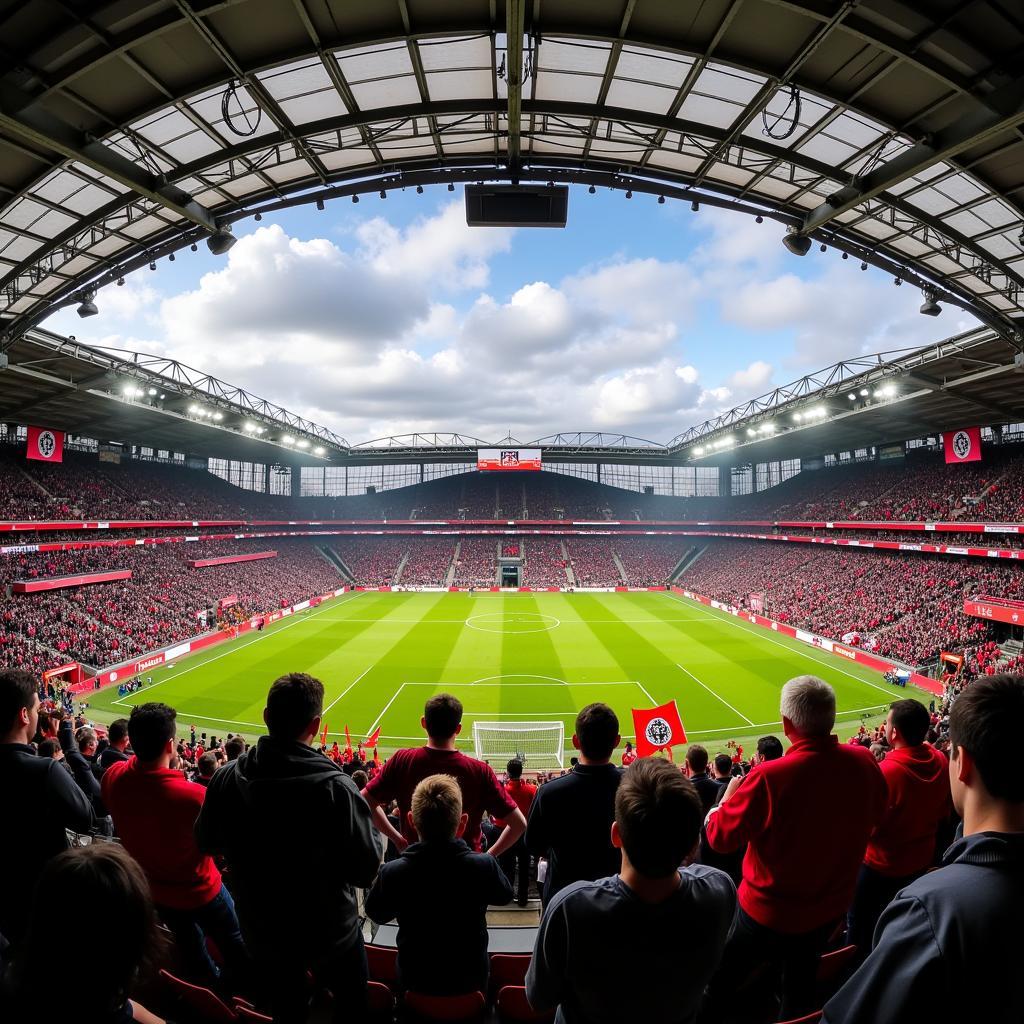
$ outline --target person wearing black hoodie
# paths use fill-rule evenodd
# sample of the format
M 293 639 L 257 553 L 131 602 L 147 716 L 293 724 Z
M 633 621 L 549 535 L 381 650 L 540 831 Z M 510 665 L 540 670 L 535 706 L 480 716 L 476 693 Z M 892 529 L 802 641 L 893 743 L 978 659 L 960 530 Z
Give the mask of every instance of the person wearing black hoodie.
M 357 1019 L 365 1002 L 367 972 L 365 952 L 358 924 L 355 888 L 369 888 L 377 872 L 379 858 L 369 808 L 350 778 L 309 744 L 320 733 L 324 694 L 322 682 L 306 674 L 296 672 L 277 679 L 270 688 L 263 717 L 270 736 L 213 774 L 195 829 L 200 850 L 224 857 L 244 940 L 264 986 L 264 998 L 276 1024 L 305 1022 L 308 1010 L 307 971 L 311 971 L 317 984 L 333 991 L 335 1020 Z
M 384 865 L 366 900 L 366 914 L 380 925 L 398 918 L 398 975 L 405 989 L 430 995 L 454 995 L 486 990 L 489 965 L 486 914 L 488 905 L 506 905 L 513 897 L 512 887 L 494 857 L 472 851 L 462 838 L 468 821 L 458 783 L 452 776 L 437 774 L 420 781 L 413 792 L 409 820 L 420 840 L 408 846 L 396 860 Z
M 943 1019 L 955 1021 L 1014 1022 L 1024 1021 L 1024 990 L 1019 969 L 1020 943 L 1014 939 L 1024 915 L 1024 771 L 1018 749 L 1020 721 L 1024 721 L 1024 677 L 1004 674 L 985 677 L 968 685 L 954 703 L 950 718 L 951 755 L 949 773 L 953 803 L 963 822 L 963 835 L 946 850 L 941 866 L 901 890 L 879 919 L 870 956 L 824 1008 L 822 1024 L 886 1024 Z

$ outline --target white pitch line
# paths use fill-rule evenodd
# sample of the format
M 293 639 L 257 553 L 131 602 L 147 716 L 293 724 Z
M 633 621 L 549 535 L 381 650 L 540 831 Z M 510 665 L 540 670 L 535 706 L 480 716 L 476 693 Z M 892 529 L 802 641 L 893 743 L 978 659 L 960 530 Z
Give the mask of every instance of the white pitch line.
M 371 735 L 381 722 L 384 716 L 394 702 L 407 684 L 402 683 L 385 706 L 379 715 L 369 727 L 366 732 L 367 736 Z
M 441 681 L 405 681 L 402 686 L 465 687 L 519 687 L 552 688 L 550 683 L 537 683 L 465 682 Z M 636 681 L 601 681 L 557 681 L 568 686 L 642 686 Z
M 237 646 L 231 645 L 229 649 L 211 658 L 197 661 L 179 672 L 174 673 L 137 692 L 148 692 L 163 684 L 230 655 L 234 654 L 248 646 L 268 637 L 279 633 L 301 622 L 310 621 L 311 616 L 304 616 L 300 613 L 295 613 L 292 619 L 268 633 L 264 632 Z M 125 706 L 135 706 L 125 699 L 121 698 L 110 703 Z M 357 592 L 354 597 L 360 596 Z
M 677 667 L 718 700 L 724 705 L 744 720 L 749 725 L 753 727 L 755 723 L 727 701 L 716 692 L 705 684 L 691 672 L 679 663 L 676 663 Z
M 374 665 L 369 666 L 337 697 L 323 710 L 322 715 L 324 715 L 329 711 L 374 667 Z
M 751 624 L 744 619 L 742 614 L 735 616 L 727 612 L 721 612 L 720 616 L 713 616 L 719 621 L 734 625 L 742 625 L 745 631 L 753 634 L 790 652 L 816 662 L 867 685 L 890 694 L 892 690 L 875 683 L 840 667 L 835 663 L 814 656 L 803 649 L 806 645 L 801 641 L 793 641 L 800 644 L 799 648 L 792 647 L 767 634 L 769 632 L 761 627 Z M 840 656 L 832 654 L 833 659 Z
M 657 702 L 645 687 L 638 681 L 634 681 L 634 685 L 638 687 L 642 691 L 645 696 L 650 702 L 652 706 L 656 706 Z

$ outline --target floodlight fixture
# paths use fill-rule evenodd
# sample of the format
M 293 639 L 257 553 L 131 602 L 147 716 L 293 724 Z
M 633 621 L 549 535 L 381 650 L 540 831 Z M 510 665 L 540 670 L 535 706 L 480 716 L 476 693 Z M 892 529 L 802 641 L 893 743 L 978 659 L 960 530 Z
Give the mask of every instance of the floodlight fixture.
M 217 256 L 226 254 L 233 246 L 237 240 L 228 226 L 224 226 L 219 228 L 206 239 L 206 243 L 209 250 L 212 254 Z
M 379 193 L 379 197 L 381 200 L 385 200 L 387 198 L 387 194 L 386 190 L 382 189 L 381 189 Z
M 696 456 L 700 456 L 703 455 L 705 450 L 703 446 L 696 446 L 693 450 L 693 454 Z
M 423 186 L 421 185 L 417 185 L 416 188 L 416 192 L 418 195 L 422 195 L 424 191 Z
M 259 223 L 262 219 L 262 215 L 260 212 L 256 212 L 254 216 L 254 220 Z
M 756 432 L 753 428 L 748 427 L 746 432 L 748 437 L 754 437 Z
M 856 393 L 854 392 L 850 392 L 847 397 L 851 401 L 856 401 L 857 397 L 858 397 Z
M 924 300 L 919 308 L 921 314 L 934 317 L 940 315 L 942 308 L 937 301 L 937 294 L 935 290 L 931 288 L 925 288 L 922 292 Z
M 219 422 L 224 419 L 223 413 L 219 412 L 213 413 L 213 419 Z
M 793 414 L 793 420 L 797 422 L 801 422 L 803 418 L 803 414 L 798 411 Z
M 190 250 L 195 253 L 198 249 L 197 245 L 194 241 L 190 246 Z
M 820 243 L 820 251 L 823 253 L 827 251 L 827 245 L 824 243 Z M 845 259 L 848 258 L 848 254 L 844 252 L 841 256 Z
M 170 262 L 174 262 L 176 257 L 174 253 L 170 253 L 168 257 L 169 261 Z
M 789 252 L 795 255 L 804 256 L 808 253 L 811 247 L 812 241 L 809 237 L 794 230 L 790 230 L 783 238 L 783 243 Z
M 121 277 L 117 279 L 117 286 L 124 286 L 125 282 L 124 278 L 122 277 Z
M 691 211 L 695 213 L 699 212 L 700 206 L 699 201 L 693 200 L 691 203 Z
M 449 182 L 447 186 L 447 190 L 450 192 L 454 192 L 455 191 L 455 187 L 454 183 Z
M 658 204 L 660 205 L 664 205 L 666 201 L 665 196 L 661 194 L 658 198 Z
M 281 439 L 282 443 L 286 445 L 290 445 L 295 443 L 295 438 L 290 435 L 283 435 Z
M 861 388 L 859 393 L 861 397 L 867 397 L 870 393 L 869 388 L 863 387 L 865 388 Z
M 894 278 L 894 285 L 898 287 L 901 286 L 902 282 L 902 278 L 898 276 Z
M 353 194 L 352 196 L 352 200 L 353 204 L 357 204 L 359 202 L 359 198 L 358 194 Z
M 156 263 L 154 262 L 150 262 L 149 264 L 149 268 L 152 272 L 156 270 Z
M 147 391 L 148 397 L 155 397 L 157 394 L 157 389 L 150 387 Z
M 627 190 L 625 194 L 625 197 L 627 200 L 632 199 L 633 195 L 632 190 Z
M 860 265 L 860 269 L 861 271 L 865 271 L 869 268 L 867 262 L 863 261 L 862 261 Z
M 90 289 L 81 293 L 81 301 L 76 311 L 79 317 L 84 318 L 97 315 L 99 310 L 95 302 L 96 292 Z
M 307 448 L 309 445 L 309 441 L 303 438 L 299 438 L 297 442 L 297 447 L 302 448 Z
M 845 250 L 842 254 L 842 258 L 843 260 L 847 260 L 849 259 L 849 255 Z M 826 247 L 823 243 L 822 247 L 822 251 L 825 251 Z
M 592 184 L 591 184 L 588 189 L 588 193 L 592 195 L 596 193 L 596 187 Z
M 322 455 L 326 452 L 323 446 L 316 446 L 313 451 L 315 455 Z
M 318 211 L 323 212 L 325 208 L 325 204 L 323 198 L 318 198 L 315 204 Z
M 754 221 L 758 224 L 762 224 L 764 219 L 762 215 L 757 215 Z

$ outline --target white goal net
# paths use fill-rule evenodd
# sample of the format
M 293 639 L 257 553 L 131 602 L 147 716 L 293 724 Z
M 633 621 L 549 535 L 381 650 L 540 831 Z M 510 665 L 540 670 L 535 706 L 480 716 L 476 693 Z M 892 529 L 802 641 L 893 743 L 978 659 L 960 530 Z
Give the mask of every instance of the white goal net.
M 528 771 L 560 768 L 564 767 L 564 723 L 560 721 L 536 722 L 494 722 L 478 721 L 473 723 L 473 738 L 475 755 L 478 759 L 500 762 L 501 768 L 510 758 L 519 757 Z

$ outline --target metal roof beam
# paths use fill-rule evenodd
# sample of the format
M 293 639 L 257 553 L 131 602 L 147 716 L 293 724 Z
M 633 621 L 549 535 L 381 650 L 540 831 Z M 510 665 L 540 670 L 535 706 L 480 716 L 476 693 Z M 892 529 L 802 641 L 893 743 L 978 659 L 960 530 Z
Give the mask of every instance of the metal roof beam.
M 1024 76 L 1020 76 L 986 98 L 986 106 L 960 118 L 947 128 L 925 139 L 893 159 L 877 167 L 853 184 L 843 188 L 805 216 L 801 230 L 806 233 L 819 229 L 840 215 L 879 195 L 901 182 L 940 162 L 951 158 L 994 135 L 1012 128 L 1024 122 Z
M 217 225 L 212 213 L 192 199 L 190 195 L 176 186 L 169 184 L 95 139 L 81 133 L 39 106 L 33 97 L 6 83 L 0 83 L 0 129 L 34 145 L 60 154 L 66 158 L 80 162 L 117 181 L 137 194 L 146 197 L 185 219 L 211 232 L 216 231 Z
M 513 172 L 517 172 L 521 162 L 521 124 L 523 68 L 523 37 L 525 26 L 526 0 L 506 0 L 506 79 L 508 98 L 508 153 L 509 165 Z

